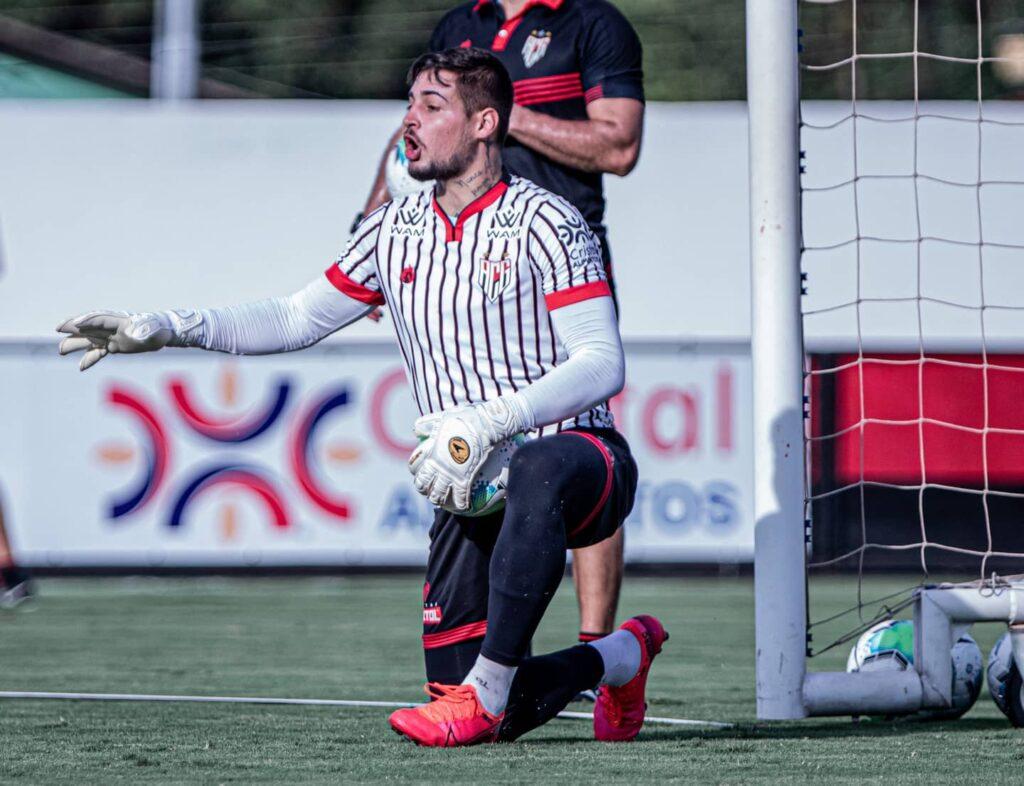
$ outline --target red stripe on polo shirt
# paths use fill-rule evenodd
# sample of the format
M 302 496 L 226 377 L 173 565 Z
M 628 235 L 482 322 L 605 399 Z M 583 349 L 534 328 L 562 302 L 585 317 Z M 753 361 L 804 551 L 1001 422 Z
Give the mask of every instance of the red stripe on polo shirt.
M 563 74 L 519 80 L 513 83 L 515 104 L 525 105 L 557 101 L 580 97 L 584 95 L 580 72 L 571 72 Z
M 517 16 L 504 22 L 493 39 L 491 47 L 492 51 L 504 51 L 512 35 L 523 19 L 522 13 Z
M 525 90 L 551 88 L 571 85 L 577 86 L 582 90 L 581 74 L 578 72 L 571 72 L 567 73 L 545 77 L 539 77 L 517 80 L 513 83 L 514 89 L 518 91 Z
M 568 100 L 583 97 L 583 92 L 578 89 L 567 89 L 560 91 L 555 91 L 525 96 L 516 96 L 514 102 L 521 106 L 526 106 Z

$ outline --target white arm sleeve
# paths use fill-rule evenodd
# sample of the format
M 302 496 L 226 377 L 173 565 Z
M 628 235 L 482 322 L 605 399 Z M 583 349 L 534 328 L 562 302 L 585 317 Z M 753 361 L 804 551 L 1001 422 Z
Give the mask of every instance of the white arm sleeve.
M 195 312 L 174 312 L 175 338 L 171 343 L 178 346 L 192 346 L 235 354 L 266 354 L 291 351 L 307 347 L 368 313 L 374 307 L 341 293 L 322 275 L 293 295 L 215 309 L 205 309 Z
M 625 377 L 625 362 L 612 297 L 597 297 L 562 307 L 551 312 L 551 319 L 557 336 L 566 349 L 569 358 L 534 383 L 507 397 L 531 428 L 559 422 L 583 412 L 621 392 Z

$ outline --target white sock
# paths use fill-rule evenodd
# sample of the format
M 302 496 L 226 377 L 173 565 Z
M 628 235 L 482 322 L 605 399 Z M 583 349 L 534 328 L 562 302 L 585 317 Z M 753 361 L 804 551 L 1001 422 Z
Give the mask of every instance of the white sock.
M 462 684 L 472 685 L 476 690 L 480 702 L 488 713 L 499 716 L 505 710 L 511 686 L 517 667 L 505 666 L 479 655 L 474 665 Z
M 587 644 L 599 651 L 604 664 L 604 674 L 600 683 L 611 686 L 621 686 L 630 681 L 639 671 L 642 659 L 640 644 L 636 637 L 627 630 L 619 630 L 607 636 Z

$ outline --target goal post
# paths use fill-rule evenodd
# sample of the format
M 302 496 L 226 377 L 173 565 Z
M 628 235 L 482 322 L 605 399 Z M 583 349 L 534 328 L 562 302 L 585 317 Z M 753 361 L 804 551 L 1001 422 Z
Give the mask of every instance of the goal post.
M 800 300 L 799 118 L 797 0 L 748 0 L 746 7 L 750 198 L 754 463 L 756 682 L 758 716 L 767 720 L 804 717 L 802 690 L 805 669 L 806 629 L 804 502 L 803 348 Z
M 982 187 L 1024 187 L 1024 178 L 984 177 L 981 128 L 989 122 L 1003 130 L 1024 126 L 1024 116 L 985 118 L 980 67 L 998 58 L 983 55 L 981 3 L 977 0 L 977 51 L 974 57 L 954 57 L 919 51 L 918 0 L 913 0 L 913 51 L 858 54 L 857 0 L 814 0 L 847 7 L 853 16 L 853 55 L 817 70 L 849 66 L 852 72 L 851 111 L 844 118 L 817 128 L 834 129 L 849 121 L 853 134 L 853 177 L 816 188 L 802 187 L 799 27 L 798 0 L 746 0 L 746 31 L 749 167 L 754 460 L 756 697 L 758 719 L 780 720 L 829 715 L 900 714 L 953 707 L 952 646 L 974 622 L 1001 622 L 1009 626 L 1017 669 L 1024 674 L 1024 576 L 997 577 L 985 566 L 994 557 L 1024 561 L 1024 553 L 994 549 L 989 519 L 989 496 L 1024 501 L 1024 473 L 1018 478 L 1019 487 L 1006 492 L 994 487 L 988 440 L 990 434 L 1024 439 L 1024 427 L 993 425 L 990 419 L 990 377 L 992 370 L 1024 380 L 1024 364 L 997 366 L 990 357 L 997 340 L 986 331 L 985 250 L 1024 252 L 1024 242 L 993 240 L 984 233 Z M 922 577 L 899 608 L 912 609 L 914 620 L 914 665 L 906 670 L 845 672 L 808 670 L 810 646 L 807 579 L 814 501 L 850 490 L 859 494 L 863 529 L 865 487 L 917 494 L 920 537 L 913 543 L 871 542 L 864 527 L 859 548 L 832 561 L 860 558 L 860 572 L 870 550 L 920 553 Z M 926 172 L 918 157 L 926 148 L 919 128 L 921 119 L 964 126 L 961 112 L 923 107 L 918 83 L 918 59 L 975 67 L 977 76 L 976 104 L 977 122 L 976 184 Z M 839 374 L 846 366 L 816 371 L 805 352 L 805 319 L 814 314 L 849 309 L 856 311 L 855 347 L 850 350 L 861 386 L 858 421 L 814 436 L 808 418 L 814 374 Z M 980 428 L 944 421 L 926 413 L 924 389 L 927 365 L 976 370 L 983 379 L 984 421 Z M 858 111 L 856 69 L 858 59 L 912 61 L 914 89 L 908 117 L 869 116 Z M 984 507 L 988 540 L 983 549 L 933 541 L 926 535 L 925 493 L 974 494 Z M 815 310 L 805 308 L 802 256 L 810 250 L 828 251 L 848 247 L 856 249 L 856 297 L 850 302 Z M 920 465 L 920 481 L 880 482 L 865 475 L 865 431 L 876 426 L 914 428 Z M 913 132 L 912 172 L 864 173 L 857 166 L 857 119 L 879 123 L 909 123 Z M 915 418 L 889 419 L 865 415 L 864 366 L 869 363 L 916 368 L 918 407 Z M 909 181 L 917 237 L 872 232 L 861 225 L 858 183 Z M 942 429 L 979 438 L 981 487 L 931 479 L 926 468 L 926 429 Z M 928 249 L 934 246 L 975 249 L 981 282 L 979 305 L 923 294 L 923 271 L 943 260 Z M 863 306 L 906 304 L 917 311 L 910 359 L 880 358 L 866 341 L 861 322 Z M 806 240 L 804 197 L 850 187 L 856 224 L 852 238 L 814 248 Z M 947 237 L 923 227 L 922 216 L 928 219 L 922 185 L 976 193 L 977 239 Z M 925 333 L 924 305 L 978 313 L 980 360 L 949 359 Z M 860 475 L 840 489 L 814 495 L 809 464 L 814 440 L 835 440 L 859 433 Z M 862 294 L 862 260 L 874 260 L 883 245 L 914 249 L 918 290 L 910 296 Z M 940 584 L 929 578 L 928 549 L 981 559 L 981 571 L 972 582 Z M 1024 304 L 995 307 L 1024 318 Z M 1022 332 L 1015 350 L 1024 357 Z

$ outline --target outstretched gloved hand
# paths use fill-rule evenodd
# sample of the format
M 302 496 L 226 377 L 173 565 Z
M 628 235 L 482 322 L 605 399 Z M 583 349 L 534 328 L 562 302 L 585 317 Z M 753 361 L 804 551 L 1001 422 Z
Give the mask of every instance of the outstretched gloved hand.
M 62 356 L 85 349 L 79 370 L 86 370 L 110 353 L 134 353 L 155 351 L 173 343 L 182 328 L 194 327 L 202 319 L 197 312 L 156 312 L 134 313 L 119 311 L 93 311 L 64 321 L 56 330 L 60 333 L 69 334 L 59 344 L 59 352 Z

